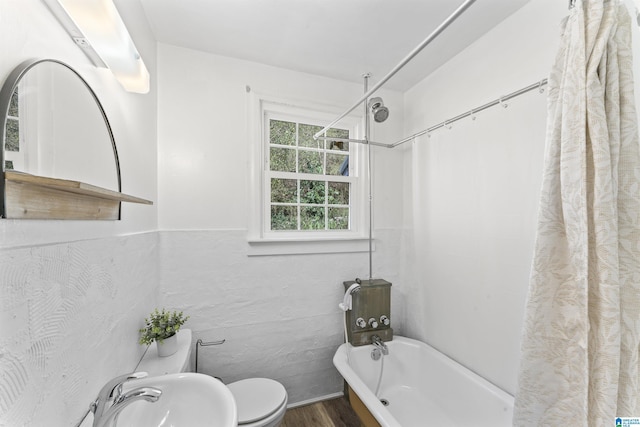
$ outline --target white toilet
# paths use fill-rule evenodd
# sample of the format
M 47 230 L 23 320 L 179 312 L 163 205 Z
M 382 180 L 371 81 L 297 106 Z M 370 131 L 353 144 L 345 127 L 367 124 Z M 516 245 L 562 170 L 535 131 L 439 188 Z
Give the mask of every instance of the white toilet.
M 245 427 L 278 427 L 285 413 L 288 397 L 285 387 L 275 380 L 263 378 L 250 378 L 227 384 L 235 399 L 238 412 L 238 426 Z M 175 354 L 165 357 L 159 357 L 155 345 L 151 345 L 135 371 L 143 371 L 152 376 L 192 371 L 190 360 L 192 336 L 190 329 L 181 329 L 178 333 L 178 350 Z

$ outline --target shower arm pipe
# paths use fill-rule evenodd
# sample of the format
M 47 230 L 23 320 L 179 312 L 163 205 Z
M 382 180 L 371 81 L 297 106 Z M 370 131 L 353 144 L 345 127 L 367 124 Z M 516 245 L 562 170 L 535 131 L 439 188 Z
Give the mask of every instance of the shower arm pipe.
M 444 21 L 415 48 L 403 59 L 386 75 L 360 98 L 352 106 L 313 136 L 314 139 L 318 139 L 325 132 L 354 110 L 374 93 L 400 70 L 429 44 L 435 39 L 452 23 L 477 0 L 466 0 Z
M 346 138 L 328 137 L 317 137 L 318 140 L 328 141 L 341 142 L 347 142 L 363 144 L 368 144 L 388 148 L 392 148 L 392 145 L 384 143 L 367 140 L 361 139 Z
M 545 78 L 540 81 L 506 95 L 454 117 L 444 121 L 390 144 L 386 144 L 387 147 L 393 148 L 412 140 L 418 137 L 438 129 L 449 125 L 455 122 L 478 113 L 492 107 L 503 103 L 511 99 L 536 89 L 541 90 L 542 87 L 548 83 L 548 79 Z

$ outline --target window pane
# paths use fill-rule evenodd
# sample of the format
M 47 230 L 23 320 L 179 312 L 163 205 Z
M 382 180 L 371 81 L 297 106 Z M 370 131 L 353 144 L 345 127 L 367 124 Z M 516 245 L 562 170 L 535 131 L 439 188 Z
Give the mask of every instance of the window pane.
M 301 229 L 306 230 L 325 230 L 324 214 L 324 207 L 310 207 L 303 206 L 301 209 Z
M 296 149 L 270 147 L 270 170 L 275 171 L 292 172 L 296 171 Z
M 270 187 L 270 197 L 265 202 L 265 210 L 270 213 L 270 231 L 297 231 L 350 230 L 351 196 L 351 180 L 340 178 L 349 176 L 350 144 L 346 141 L 327 142 L 323 140 L 314 140 L 312 136 L 322 130 L 322 125 L 311 120 L 306 123 L 298 122 L 294 119 L 271 116 L 266 123 L 268 135 L 269 170 L 273 172 L 266 174 Z M 352 137 L 349 130 L 334 128 L 325 133 L 325 137 L 347 139 Z
M 318 132 L 323 128 L 323 127 L 304 124 L 299 124 L 299 140 L 298 142 L 299 146 L 307 147 L 311 147 L 320 149 L 324 149 L 324 140 L 314 140 L 313 135 Z
M 336 230 L 345 230 L 349 229 L 349 208 L 343 208 L 330 207 L 328 210 L 328 216 L 329 214 L 328 223 L 329 229 Z
M 340 154 L 331 153 L 327 153 L 327 168 L 326 175 L 336 175 L 349 176 L 349 156 Z
M 295 123 L 275 120 L 270 120 L 270 144 L 289 145 L 296 145 L 296 127 Z
M 297 230 L 297 207 L 293 206 L 271 206 L 271 230 Z
M 327 130 L 326 135 L 328 137 L 349 139 L 349 131 L 344 129 L 332 129 Z M 348 152 L 349 150 L 349 142 L 334 142 L 328 145 L 328 149 L 337 150 Z
M 334 204 L 349 205 L 349 183 L 343 182 L 329 182 L 328 203 L 330 204 Z
M 19 113 L 18 106 L 18 88 L 17 86 L 13 93 L 10 102 L 8 116 L 18 117 Z
M 279 179 L 271 178 L 271 202 L 276 203 L 297 203 L 297 180 L 287 179 Z
M 323 159 L 324 153 L 316 151 L 307 151 L 299 150 L 299 170 L 298 172 L 302 173 L 319 174 L 323 174 Z
M 18 152 L 19 150 L 19 124 L 18 120 L 10 119 L 6 119 L 6 133 L 5 148 L 7 151 Z
M 325 200 L 325 181 L 300 180 L 300 202 L 308 204 L 324 204 Z

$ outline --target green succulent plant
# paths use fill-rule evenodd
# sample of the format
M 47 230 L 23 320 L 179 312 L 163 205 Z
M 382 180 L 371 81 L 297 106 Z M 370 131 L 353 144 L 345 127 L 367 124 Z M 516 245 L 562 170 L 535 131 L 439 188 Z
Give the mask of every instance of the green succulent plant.
M 183 312 L 173 311 L 174 312 L 167 311 L 163 308 L 160 312 L 157 308 L 150 314 L 149 318 L 145 318 L 146 327 L 139 330 L 141 334 L 140 341 L 139 339 L 140 344 L 150 344 L 155 341 L 162 343 L 164 339 L 169 338 L 179 331 L 180 327 L 188 320 L 190 316 L 184 316 Z

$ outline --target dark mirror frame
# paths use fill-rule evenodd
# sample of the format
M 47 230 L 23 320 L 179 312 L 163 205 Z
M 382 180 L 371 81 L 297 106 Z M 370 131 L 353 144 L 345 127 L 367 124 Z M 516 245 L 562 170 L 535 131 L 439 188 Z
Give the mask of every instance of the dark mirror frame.
M 64 62 L 53 59 L 31 59 L 23 62 L 14 69 L 9 75 L 5 81 L 0 92 L 0 142 L 2 146 L 0 150 L 0 168 L 2 175 L 0 181 L 0 216 L 6 219 L 5 180 L 5 168 L 4 155 L 5 147 L 4 143 L 6 136 L 6 122 L 12 96 L 22 77 L 32 68 L 41 63 L 49 62 L 59 64 L 75 74 L 87 89 L 93 98 L 103 118 L 112 146 L 114 156 L 117 178 L 118 193 L 122 191 L 121 184 L 121 176 L 118 153 L 111 126 L 109 122 L 103 107 L 96 94 L 83 77 L 74 69 Z

